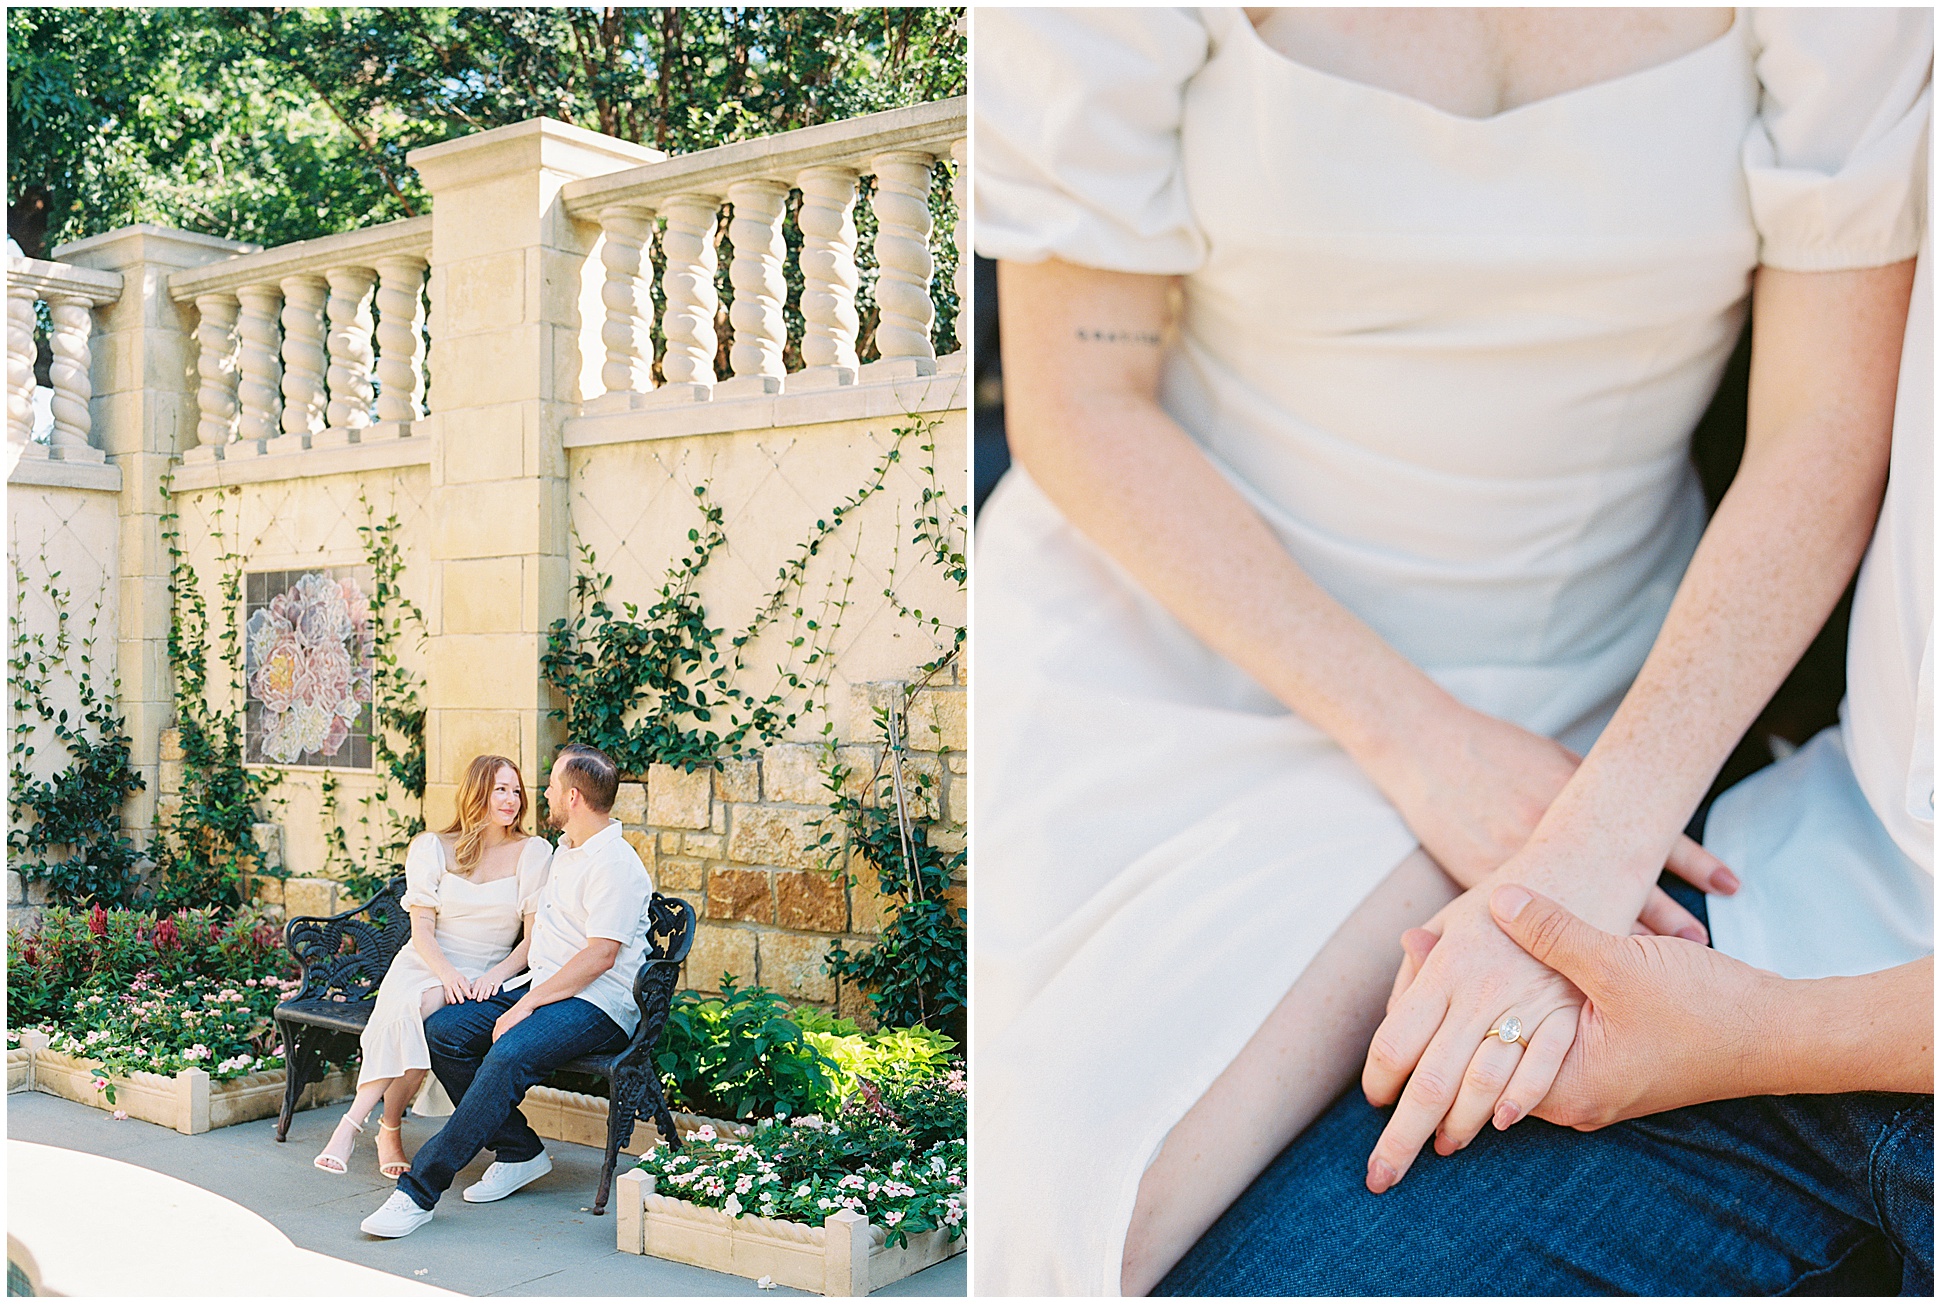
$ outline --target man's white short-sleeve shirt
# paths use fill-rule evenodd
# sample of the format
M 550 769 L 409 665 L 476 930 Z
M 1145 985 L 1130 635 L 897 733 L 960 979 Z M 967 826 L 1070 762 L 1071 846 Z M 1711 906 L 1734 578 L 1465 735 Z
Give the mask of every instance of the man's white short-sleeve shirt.
M 562 840 L 554 851 L 551 872 L 536 914 L 527 963 L 535 986 L 555 974 L 594 937 L 620 941 L 621 949 L 614 965 L 577 995 L 603 1011 L 630 1036 L 639 1019 L 632 993 L 632 983 L 647 951 L 648 907 L 654 890 L 652 880 L 638 854 L 624 838 L 620 822 L 616 819 L 575 848 Z

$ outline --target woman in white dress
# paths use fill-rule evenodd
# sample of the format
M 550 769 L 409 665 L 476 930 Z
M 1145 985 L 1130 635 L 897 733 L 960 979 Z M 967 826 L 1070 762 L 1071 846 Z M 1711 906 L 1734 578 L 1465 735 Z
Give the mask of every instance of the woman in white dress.
M 345 1173 L 356 1135 L 379 1097 L 385 1102 L 377 1141 L 381 1173 L 392 1180 L 410 1170 L 399 1134 L 406 1103 L 420 1096 L 420 1112 L 450 1113 L 423 1098 L 435 1092 L 423 1019 L 446 1003 L 488 999 L 526 968 L 529 926 L 551 863 L 551 844 L 523 831 L 529 798 L 515 763 L 498 755 L 480 755 L 470 764 L 458 792 L 456 820 L 441 833 L 425 832 L 413 841 L 406 856 L 407 889 L 402 899 L 412 921 L 412 943 L 399 952 L 381 983 L 372 1016 L 364 1031 L 358 1089 L 351 1106 L 314 1166 L 332 1173 Z
M 977 18 L 976 241 L 1000 262 L 1008 428 L 1019 465 L 990 498 L 978 527 L 977 1156 L 985 1222 L 976 1274 L 983 1293 L 1145 1293 L 1263 1167 L 1360 1072 L 1371 1100 L 1399 1104 L 1369 1163 L 1369 1190 L 1393 1186 L 1431 1135 L 1445 1154 L 1537 1105 L 1570 1044 L 1579 996 L 1495 929 L 1487 893 L 1506 880 L 1529 884 L 1603 927 L 1705 935 L 1651 883 L 1665 865 L 1714 892 L 1734 889 L 1731 872 L 1678 836 L 1719 765 L 1831 609 L 1865 547 L 1885 473 L 1900 336 L 1924 212 L 1930 36 L 1925 12 L 981 10 Z M 1756 288 L 1748 450 L 1731 492 L 1708 527 L 1686 445 L 1744 322 Z M 1427 921 L 1440 940 L 1420 968 L 1399 971 L 1398 933 Z M 1524 1038 L 1483 1040 L 1514 1013 Z

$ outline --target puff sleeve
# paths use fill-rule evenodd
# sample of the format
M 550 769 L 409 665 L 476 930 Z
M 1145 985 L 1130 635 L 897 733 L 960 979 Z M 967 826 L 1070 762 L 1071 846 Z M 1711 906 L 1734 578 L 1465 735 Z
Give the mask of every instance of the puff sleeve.
M 406 890 L 401 900 L 406 909 L 421 907 L 436 909 L 440 906 L 439 888 L 446 871 L 446 853 L 436 833 L 426 832 L 417 836 L 408 847 L 405 863 Z
M 1823 271 L 1882 266 L 1915 256 L 1925 224 L 1933 35 L 1930 10 L 1869 8 L 1752 10 L 1752 52 L 1760 89 L 1759 108 L 1744 145 L 1743 161 L 1754 222 L 1760 234 L 1761 263 L 1788 271 Z
M 1209 57 L 1210 36 L 1197 10 L 1155 9 L 980 9 L 977 14 L 978 73 L 974 109 L 977 154 L 975 192 L 977 249 L 987 257 L 1034 263 L 1053 257 L 1104 270 L 1177 275 L 1195 270 L 1205 257 L 1205 242 L 1192 215 L 1181 170 L 1179 129 L 1184 86 Z
M 542 891 L 549 877 L 553 846 L 542 837 L 530 837 L 523 847 L 518 869 L 519 914 L 529 917 L 537 911 Z

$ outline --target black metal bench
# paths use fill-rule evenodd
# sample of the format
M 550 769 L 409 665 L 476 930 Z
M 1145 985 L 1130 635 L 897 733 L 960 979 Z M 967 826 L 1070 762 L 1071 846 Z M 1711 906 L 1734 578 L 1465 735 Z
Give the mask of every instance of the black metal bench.
M 286 943 L 301 965 L 302 985 L 296 994 L 278 1005 L 274 1013 L 286 1061 L 286 1090 L 274 1137 L 284 1142 L 300 1095 L 308 1084 L 322 1079 L 326 1062 L 347 1062 L 375 1006 L 377 990 L 394 957 L 410 941 L 410 916 L 401 901 L 406 882 L 400 875 L 366 903 L 333 916 L 292 918 L 286 925 Z M 682 899 L 655 894 L 650 902 L 648 952 L 633 980 L 633 994 L 641 1019 L 625 1047 L 610 1055 L 582 1056 L 559 1069 L 604 1079 L 609 1083 L 608 1138 L 593 1214 L 604 1214 L 619 1150 L 631 1137 L 636 1120 L 652 1119 L 667 1144 L 678 1147 L 681 1142 L 651 1057 L 667 1022 L 680 967 L 692 944 L 696 925 L 692 907 Z

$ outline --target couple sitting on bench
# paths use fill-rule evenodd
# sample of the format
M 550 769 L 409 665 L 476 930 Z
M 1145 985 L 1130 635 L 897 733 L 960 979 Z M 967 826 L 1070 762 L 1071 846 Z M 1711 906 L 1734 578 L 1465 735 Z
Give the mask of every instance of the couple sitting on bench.
M 460 788 L 457 821 L 442 834 L 421 834 L 407 853 L 405 906 L 410 912 L 412 941 L 390 964 L 363 1036 L 358 1095 L 316 1165 L 328 1172 L 344 1173 L 356 1133 L 378 1098 L 385 1100 L 379 1138 L 380 1170 L 398 1178 L 398 1189 L 360 1226 L 375 1237 L 403 1237 L 430 1220 L 437 1200 L 482 1148 L 498 1158 L 462 1196 L 473 1203 L 499 1200 L 550 1171 L 552 1161 L 518 1108 L 527 1090 L 559 1067 L 585 1055 L 618 1051 L 640 1019 L 630 982 L 647 954 L 653 884 L 611 813 L 618 786 L 618 767 L 599 750 L 575 743 L 560 750 L 546 793 L 551 820 L 564 834 L 556 850 L 520 830 L 528 803 L 519 771 L 506 757 L 482 756 L 473 761 Z M 450 1112 L 447 1124 L 407 1163 L 398 1133 L 406 1101 L 418 1094 L 421 1113 Z

